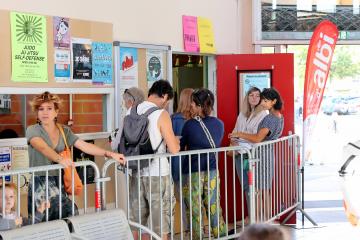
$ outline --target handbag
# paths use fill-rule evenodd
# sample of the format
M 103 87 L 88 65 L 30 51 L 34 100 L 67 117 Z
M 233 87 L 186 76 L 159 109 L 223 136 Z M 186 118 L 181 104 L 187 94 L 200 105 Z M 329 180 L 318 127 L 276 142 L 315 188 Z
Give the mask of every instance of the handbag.
M 66 193 L 71 194 L 72 194 L 72 167 L 68 167 L 63 169 L 63 177 L 64 189 Z M 73 169 L 74 173 L 74 195 L 78 195 L 82 193 L 83 186 L 82 182 L 77 172 L 76 168 Z M 57 124 L 57 128 L 58 127 L 64 141 L 65 145 L 65 149 L 60 154 L 61 157 L 66 158 L 70 158 L 71 160 L 71 151 L 67 143 L 63 128 L 60 124 Z

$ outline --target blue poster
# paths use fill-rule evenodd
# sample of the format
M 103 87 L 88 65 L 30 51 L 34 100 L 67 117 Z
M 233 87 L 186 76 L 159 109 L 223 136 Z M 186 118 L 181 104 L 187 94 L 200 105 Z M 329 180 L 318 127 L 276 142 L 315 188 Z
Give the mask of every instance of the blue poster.
M 113 76 L 113 57 L 112 44 L 110 43 L 93 42 L 92 45 L 93 70 L 92 68 L 93 83 L 100 84 L 112 84 Z
M 1 147 L 0 150 L 0 171 L 5 171 L 11 170 L 11 147 Z M 10 176 L 6 176 L 5 179 L 6 181 L 10 181 Z

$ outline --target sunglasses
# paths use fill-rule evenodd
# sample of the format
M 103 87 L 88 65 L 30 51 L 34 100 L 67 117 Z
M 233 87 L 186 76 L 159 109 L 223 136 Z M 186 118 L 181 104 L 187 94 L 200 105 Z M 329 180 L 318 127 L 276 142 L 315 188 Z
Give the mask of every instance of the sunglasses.
M 129 89 L 125 89 L 124 94 L 128 94 L 133 100 L 135 103 L 135 97 L 130 93 Z

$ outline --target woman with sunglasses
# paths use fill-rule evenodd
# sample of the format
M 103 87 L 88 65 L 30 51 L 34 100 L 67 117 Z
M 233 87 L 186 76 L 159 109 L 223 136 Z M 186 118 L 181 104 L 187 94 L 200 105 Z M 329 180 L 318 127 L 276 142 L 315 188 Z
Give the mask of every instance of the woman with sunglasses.
M 183 197 L 187 206 L 187 209 L 191 209 L 193 236 L 194 239 L 199 239 L 203 235 L 202 230 L 205 222 L 201 219 L 202 209 L 204 208 L 207 215 L 210 211 L 210 216 L 207 216 L 211 227 L 211 232 L 215 238 L 221 237 L 226 235 L 226 227 L 222 215 L 222 210 L 220 206 L 219 181 L 219 174 L 217 168 L 217 156 L 213 153 L 206 153 L 202 154 L 193 154 L 182 160 L 182 171 Z M 214 102 L 214 95 L 209 89 L 196 89 L 192 95 L 191 110 L 194 117 L 185 123 L 182 132 L 182 137 L 180 140 L 181 150 L 195 150 L 216 148 L 220 146 L 224 133 L 224 123 L 216 117 L 210 116 L 213 110 Z
M 34 97 L 30 104 L 37 117 L 37 123 L 28 127 L 26 131 L 26 137 L 29 145 L 28 149 L 29 155 L 29 163 L 30 167 L 46 166 L 53 164 L 60 164 L 66 167 L 73 167 L 72 159 L 61 154 L 65 148 L 65 143 L 59 127 L 63 128 L 66 140 L 69 146 L 73 146 L 88 154 L 96 156 L 101 156 L 114 159 L 124 165 L 125 157 L 121 154 L 105 150 L 93 144 L 87 143 L 74 134 L 68 126 L 57 124 L 57 119 L 61 103 L 61 98 L 48 92 L 42 94 Z M 59 171 L 49 171 L 47 183 L 45 173 L 45 171 L 35 175 L 34 182 L 30 184 L 28 194 L 28 209 L 29 215 L 32 215 L 32 205 L 33 201 L 32 190 L 34 188 L 35 209 L 39 207 L 40 202 L 46 198 L 46 192 L 48 192 L 48 197 L 50 201 L 49 220 L 60 219 L 59 206 L 62 205 L 62 218 L 68 217 L 72 215 L 72 203 L 68 195 L 65 191 L 62 183 L 59 183 Z M 62 203 L 58 202 L 60 193 L 62 198 Z M 75 208 L 75 214 L 78 214 L 76 206 Z M 48 187 L 46 187 L 46 182 Z

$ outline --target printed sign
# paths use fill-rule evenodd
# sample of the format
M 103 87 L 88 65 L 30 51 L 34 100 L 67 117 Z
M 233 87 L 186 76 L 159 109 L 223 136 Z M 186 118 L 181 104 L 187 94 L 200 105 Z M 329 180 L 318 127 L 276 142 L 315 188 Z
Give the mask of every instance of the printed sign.
M 120 48 L 120 87 L 123 88 L 138 87 L 138 58 L 137 49 L 135 48 L 126 48 L 122 47 L 124 48 Z
M 93 78 L 93 83 L 100 84 L 112 84 L 113 76 L 113 59 L 112 44 L 110 43 L 93 42 L 92 44 L 93 64 L 92 72 Z
M 198 26 L 198 31 L 200 46 L 200 52 L 203 53 L 215 53 L 215 49 L 214 36 L 212 22 L 208 19 L 200 17 L 197 18 Z
M 12 80 L 16 82 L 48 82 L 47 56 L 47 43 L 46 20 L 44 16 L 23 13 L 11 12 L 11 26 L 12 60 Z
M 91 82 L 92 78 L 92 47 L 91 40 L 87 39 L 84 39 L 72 38 L 72 52 L 73 74 L 73 81 L 82 82 Z
M 147 73 L 148 87 L 150 88 L 154 81 L 156 81 L 162 79 L 163 71 L 163 52 L 158 50 L 147 50 L 146 55 Z
M 11 147 L 0 147 L 0 171 L 7 171 L 11 169 Z M 5 180 L 8 181 L 10 181 L 10 176 L 6 176 Z
M 200 52 L 200 48 L 198 36 L 197 17 L 189 16 L 182 16 L 183 28 L 184 50 L 188 52 Z
M 70 29 L 69 18 L 58 17 L 56 16 L 54 17 L 53 18 L 53 31 L 54 47 L 57 48 L 63 48 L 70 49 Z
M 60 49 L 55 49 L 54 54 L 55 63 L 55 67 L 54 71 L 55 79 L 57 82 L 69 82 L 70 80 L 71 73 L 70 70 L 70 50 Z

